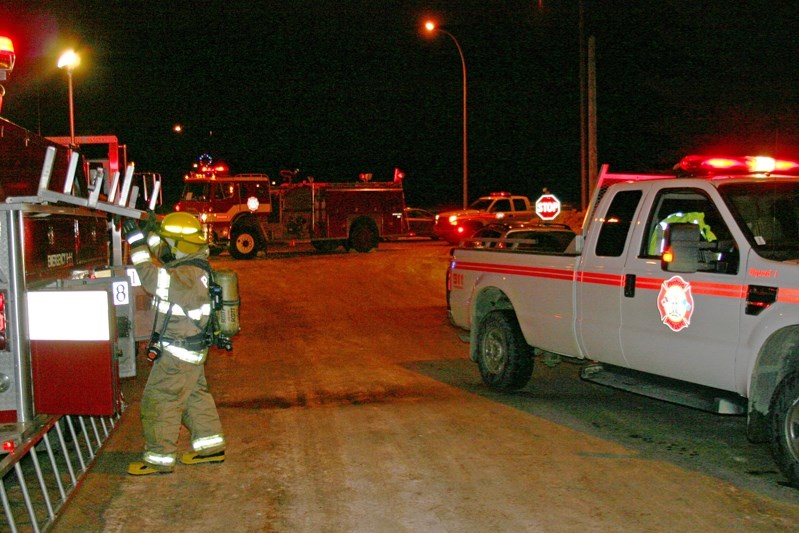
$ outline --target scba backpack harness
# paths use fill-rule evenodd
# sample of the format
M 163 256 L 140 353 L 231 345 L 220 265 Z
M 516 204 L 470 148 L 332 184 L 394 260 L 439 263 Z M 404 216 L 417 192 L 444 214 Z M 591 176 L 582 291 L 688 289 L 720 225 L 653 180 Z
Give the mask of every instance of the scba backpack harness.
M 171 317 L 174 303 L 170 303 L 161 328 L 157 330 L 158 313 L 155 314 L 151 337 L 146 354 L 148 361 L 153 362 L 161 356 L 163 349 L 163 343 L 193 351 L 198 351 L 208 347 L 215 347 L 229 351 L 233 350 L 232 340 L 222 332 L 219 322 L 218 313 L 223 307 L 223 287 L 214 281 L 214 271 L 206 260 L 198 258 L 193 258 L 179 262 L 179 266 L 188 265 L 200 268 L 208 274 L 208 285 L 211 307 L 211 312 L 209 318 L 204 327 L 200 327 L 201 321 L 188 317 L 201 331 L 193 336 L 182 339 L 175 339 L 164 336 L 165 331 Z M 162 299 L 156 296 L 156 308 Z

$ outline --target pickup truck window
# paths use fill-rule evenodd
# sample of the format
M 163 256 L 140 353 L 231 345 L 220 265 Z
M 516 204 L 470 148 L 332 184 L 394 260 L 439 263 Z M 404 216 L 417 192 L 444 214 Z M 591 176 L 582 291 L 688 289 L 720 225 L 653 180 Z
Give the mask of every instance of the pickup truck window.
M 476 200 L 471 204 L 469 205 L 469 209 L 481 211 L 487 211 L 491 205 L 494 199 L 488 198 L 481 198 Z
M 793 181 L 751 183 L 731 183 L 720 186 L 719 191 L 733 214 L 741 229 L 756 252 L 763 258 L 779 261 L 799 260 L 799 194 L 799 184 Z
M 514 198 L 513 201 L 514 210 L 517 211 L 526 211 L 527 209 L 527 205 L 524 199 L 520 198 Z
M 598 237 L 595 252 L 597 256 L 618 257 L 622 255 L 630 228 L 634 219 L 636 209 L 643 193 L 639 190 L 619 192 L 614 198 L 604 218 Z
M 698 225 L 702 240 L 709 245 L 702 247 L 701 256 L 698 260 L 697 270 L 733 274 L 738 272 L 739 258 L 736 247 L 728 227 L 712 200 L 701 191 L 692 189 L 665 189 L 659 193 L 653 204 L 653 210 L 648 220 L 646 233 L 642 246 L 644 257 L 655 258 L 660 257 L 664 250 L 666 232 L 671 224 L 688 223 Z
M 496 201 L 492 207 L 491 206 L 490 212 L 494 213 L 497 212 L 507 212 L 511 211 L 511 204 L 509 199 L 501 199 Z

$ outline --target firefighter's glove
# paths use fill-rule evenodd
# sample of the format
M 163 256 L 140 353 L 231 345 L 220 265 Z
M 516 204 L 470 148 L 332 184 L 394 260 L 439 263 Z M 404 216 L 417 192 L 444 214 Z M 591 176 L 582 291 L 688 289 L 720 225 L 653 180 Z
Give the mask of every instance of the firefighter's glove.
M 144 234 L 148 234 L 157 231 L 159 227 L 159 223 L 156 215 L 154 211 L 149 211 L 148 216 L 144 223 L 142 230 Z
M 144 234 L 134 219 L 130 218 L 123 218 L 122 233 L 127 242 L 132 246 L 140 244 L 144 244 Z

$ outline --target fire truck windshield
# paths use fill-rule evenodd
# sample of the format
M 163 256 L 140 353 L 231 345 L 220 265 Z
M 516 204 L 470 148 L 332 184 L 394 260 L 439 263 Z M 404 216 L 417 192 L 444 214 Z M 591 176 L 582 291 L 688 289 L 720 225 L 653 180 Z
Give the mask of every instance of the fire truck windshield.
M 188 201 L 207 201 L 210 197 L 210 183 L 206 182 L 187 182 L 185 185 L 181 199 Z
M 740 227 L 758 254 L 763 258 L 779 261 L 799 261 L 799 206 L 799 181 L 770 180 L 766 182 L 727 183 L 719 186 L 719 190 L 736 219 Z

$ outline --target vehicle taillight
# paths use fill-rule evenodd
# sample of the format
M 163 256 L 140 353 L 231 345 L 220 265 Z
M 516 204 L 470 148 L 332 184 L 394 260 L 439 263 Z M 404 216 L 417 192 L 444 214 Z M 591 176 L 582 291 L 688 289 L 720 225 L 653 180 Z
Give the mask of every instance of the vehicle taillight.
M 0 291 L 0 350 L 6 350 L 6 323 L 7 325 L 6 316 L 5 303 L 6 295 L 5 291 Z

